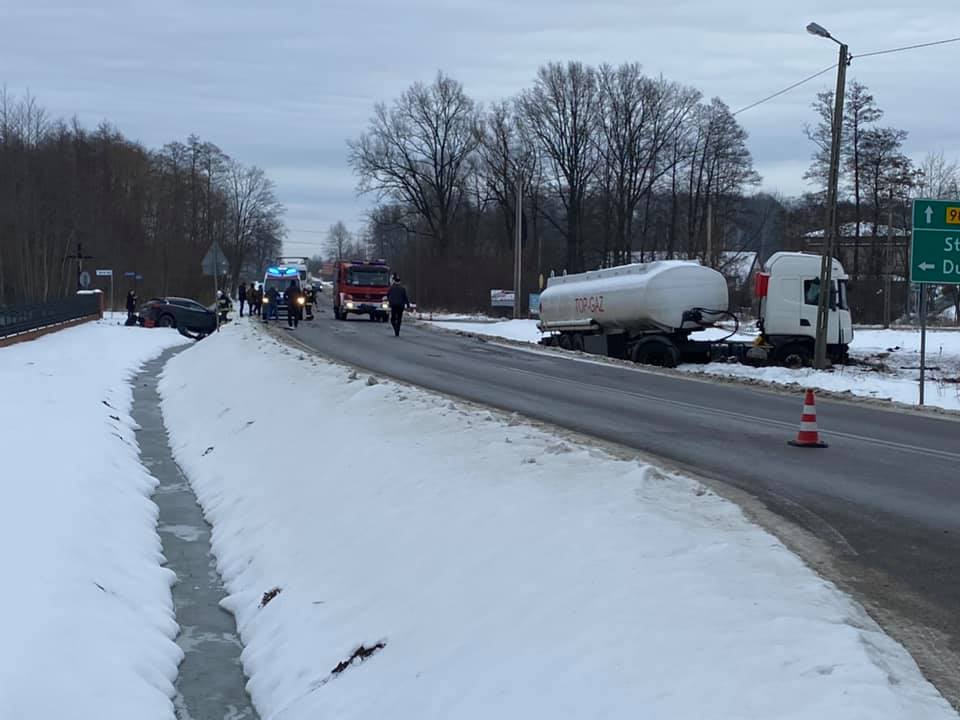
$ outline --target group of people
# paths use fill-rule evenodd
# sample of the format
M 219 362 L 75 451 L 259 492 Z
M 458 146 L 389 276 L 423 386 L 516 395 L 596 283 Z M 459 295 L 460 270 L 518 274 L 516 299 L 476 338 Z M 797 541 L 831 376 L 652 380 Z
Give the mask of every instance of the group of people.
M 244 305 L 247 304 L 248 310 L 250 316 L 261 316 L 261 311 L 262 301 L 264 294 L 263 289 L 255 283 L 251 283 L 248 289 L 245 283 L 241 283 L 238 289 L 238 297 L 240 317 L 243 317 L 244 309 Z

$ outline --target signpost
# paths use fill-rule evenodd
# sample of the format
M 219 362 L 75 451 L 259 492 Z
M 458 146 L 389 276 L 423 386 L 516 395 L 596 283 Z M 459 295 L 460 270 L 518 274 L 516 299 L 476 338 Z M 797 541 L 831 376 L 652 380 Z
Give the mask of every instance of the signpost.
M 113 269 L 96 269 L 96 277 L 110 277 L 110 310 L 112 313 L 115 309 L 114 300 L 114 286 Z
M 220 326 L 219 289 L 218 279 L 220 275 L 227 275 L 229 272 L 229 265 L 220 248 L 217 242 L 213 241 L 210 248 L 204 257 L 201 262 L 201 269 L 204 274 L 213 276 L 214 280 L 214 297 L 216 322 L 216 326 L 218 333 Z
M 921 344 L 919 404 L 924 405 L 925 376 L 926 284 L 960 284 L 960 200 L 940 200 L 914 199 L 910 260 L 910 281 L 920 285 Z
M 532 315 L 539 316 L 540 293 L 528 293 L 528 300 L 529 314 Z
M 515 294 L 512 290 L 494 289 L 490 289 L 491 303 L 491 307 L 506 307 L 513 308 Z

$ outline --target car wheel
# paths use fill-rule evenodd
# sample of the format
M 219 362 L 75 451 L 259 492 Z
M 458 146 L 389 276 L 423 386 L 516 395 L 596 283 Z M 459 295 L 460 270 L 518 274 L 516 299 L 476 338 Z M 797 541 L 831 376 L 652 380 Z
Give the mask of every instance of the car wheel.
M 160 327 L 171 328 L 176 328 L 176 323 L 175 318 L 169 314 L 164 314 L 160 316 L 158 323 Z

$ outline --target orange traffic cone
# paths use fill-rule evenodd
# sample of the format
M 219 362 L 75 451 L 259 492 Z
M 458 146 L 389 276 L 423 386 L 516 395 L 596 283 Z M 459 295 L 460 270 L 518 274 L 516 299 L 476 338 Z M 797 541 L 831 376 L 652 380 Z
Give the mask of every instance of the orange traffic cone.
M 819 439 L 819 435 L 817 427 L 816 418 L 815 397 L 812 389 L 807 389 L 801 419 L 800 428 L 796 440 L 788 441 L 788 444 L 797 447 L 822 448 L 826 448 L 827 444 Z

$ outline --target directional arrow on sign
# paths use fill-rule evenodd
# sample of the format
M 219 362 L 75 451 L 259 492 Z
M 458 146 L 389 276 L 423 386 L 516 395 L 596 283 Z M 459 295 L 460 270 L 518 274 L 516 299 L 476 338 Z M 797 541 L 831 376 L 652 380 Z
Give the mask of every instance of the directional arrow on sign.
M 932 208 L 928 205 L 925 211 L 926 219 L 927 224 L 931 224 L 932 220 L 933 212 L 934 212 Z
M 928 271 L 934 269 L 936 265 L 924 262 L 917 265 L 917 267 L 923 271 Z

